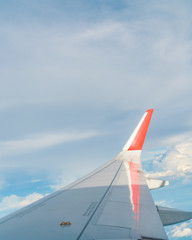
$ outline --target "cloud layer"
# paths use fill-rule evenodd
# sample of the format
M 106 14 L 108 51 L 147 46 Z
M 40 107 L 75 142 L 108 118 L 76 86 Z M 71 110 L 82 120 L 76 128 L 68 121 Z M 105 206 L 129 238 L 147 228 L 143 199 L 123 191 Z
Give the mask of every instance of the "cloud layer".
M 110 159 L 113 152 L 118 152 L 119 148 L 115 149 L 119 143 L 121 134 L 127 139 L 127 130 L 131 129 L 132 120 L 136 121 L 145 110 L 152 107 L 156 110 L 152 120 L 148 136 L 152 141 L 148 144 L 148 137 L 145 145 L 145 149 L 164 148 L 165 150 L 155 156 L 155 160 L 150 166 L 151 176 L 160 177 L 178 178 L 188 182 L 191 178 L 192 139 L 186 137 L 191 132 L 192 120 L 191 108 L 192 104 L 191 94 L 192 90 L 191 78 L 192 74 L 191 62 L 192 58 L 192 35 L 191 28 L 192 22 L 191 5 L 189 1 L 164 0 L 160 1 L 144 0 L 141 5 L 140 0 L 130 1 L 101 0 L 93 1 L 86 0 L 78 1 L 62 0 L 50 1 L 34 1 L 28 2 L 21 0 L 15 1 L 11 0 L 11 4 L 5 1 L 1 2 L 0 25 L 0 71 L 1 75 L 0 102 L 0 160 L 1 166 L 0 173 L 1 177 L 0 181 L 1 195 L 0 209 L 7 211 L 16 207 L 21 207 L 45 194 L 38 184 L 47 180 L 47 171 L 51 176 L 46 185 L 50 189 L 62 186 L 69 181 L 77 178 Z M 177 237 L 183 234 L 191 234 L 189 225 L 182 225 L 171 233 Z M 31 182 L 31 175 L 38 180 L 31 190 L 31 196 L 23 193 L 27 197 L 21 197 L 20 191 L 30 187 L 26 184 Z M 99 150 L 95 152 L 95 143 L 90 146 L 94 137 L 99 136 L 103 129 L 110 129 L 110 135 L 95 140 Z M 71 129 L 82 129 L 77 131 L 71 131 Z M 88 129 L 99 129 L 94 132 Z M 63 127 L 68 130 L 62 132 Z M 153 173 L 158 168 L 159 172 Z M 17 183 L 23 186 L 18 187 Z
M 156 172 L 149 174 L 149 176 L 154 177 L 181 177 L 185 177 L 185 181 L 187 178 L 191 179 L 192 175 L 192 139 L 190 138 L 169 148 L 161 154 L 159 154 L 156 158 L 153 163 L 155 168 L 161 168 L 164 170 L 162 171 Z
M 0 157 L 8 156 L 13 155 L 19 155 L 24 153 L 33 152 L 37 150 L 48 148 L 72 141 L 78 141 L 94 137 L 99 135 L 99 133 L 95 131 L 87 131 L 89 132 L 75 133 L 45 133 L 28 136 L 22 139 L 5 141 L 4 142 L 0 142 Z
M 18 21 L 9 23 L 2 21 L 1 32 L 4 44 L 1 45 L 1 54 L 3 58 L 1 66 L 2 79 L 6 79 L 1 88 L 0 96 L 1 108 L 18 105 L 39 104 L 45 105 L 58 104 L 65 106 L 80 106 L 111 107 L 127 109 L 144 108 L 153 105 L 159 107 L 167 106 L 172 107 L 177 101 L 177 107 L 191 107 L 191 101 L 187 100 L 190 95 L 192 85 L 190 81 L 191 71 L 190 65 L 192 48 L 189 31 L 192 19 L 185 4 L 176 4 L 173 9 L 172 4 L 164 4 L 149 2 L 141 7 L 136 1 L 135 6 L 137 18 L 133 20 L 130 7 L 125 5 L 125 9 L 111 11 L 117 15 L 103 15 L 100 11 L 99 18 L 88 22 L 86 17 L 82 18 L 80 23 L 71 19 L 66 19 L 59 15 L 57 19 L 49 18 L 48 24 L 44 18 L 37 18 L 37 22 L 32 22 L 33 18 L 29 16 L 27 23 Z M 178 16 L 178 8 L 182 10 Z M 45 7 L 39 4 L 39 9 Z M 59 8 L 55 10 L 60 14 Z M 102 6 L 107 9 L 107 4 Z M 139 14 L 143 10 L 143 15 Z M 86 16 L 89 12 L 84 12 Z M 53 14 L 55 9 L 53 5 Z M 9 92 L 9 96 L 5 93 Z

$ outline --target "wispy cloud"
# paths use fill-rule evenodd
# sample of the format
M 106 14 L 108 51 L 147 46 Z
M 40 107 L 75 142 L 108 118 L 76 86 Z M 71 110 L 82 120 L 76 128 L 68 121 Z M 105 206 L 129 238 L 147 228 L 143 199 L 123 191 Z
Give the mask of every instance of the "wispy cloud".
M 109 47 L 110 45 L 117 44 L 116 46 L 120 51 L 120 48 L 124 46 L 128 50 L 130 46 L 134 46 L 134 41 L 136 36 L 134 35 L 131 27 L 127 22 L 119 21 L 103 21 L 105 22 L 95 24 L 91 26 L 91 28 L 87 26 L 85 29 L 82 29 L 82 32 L 78 33 L 75 38 L 75 41 L 83 44 L 86 43 L 90 44 L 96 42 L 103 42 L 101 43 L 105 45 L 105 41 L 107 41 Z
M 37 24 L 30 22 L 19 24 L 2 24 L 1 30 L 4 42 L 1 46 L 1 53 L 3 60 L 1 65 L 2 79 L 6 79 L 1 87 L 0 102 L 2 107 L 26 104 L 60 104 L 69 106 L 91 106 L 124 108 L 128 109 L 143 108 L 152 103 L 157 106 L 164 107 L 165 103 L 171 107 L 176 102 L 182 106 L 191 105 L 191 101 L 188 101 L 188 97 L 191 92 L 191 85 L 190 78 L 191 72 L 190 63 L 192 47 L 189 35 L 188 36 L 192 20 L 189 14 L 189 9 L 183 4 L 178 4 L 173 8 L 168 4 L 150 3 L 143 5 L 141 10 L 140 4 L 135 3 L 134 9 L 136 18 L 132 18 L 129 6 L 125 6 L 124 11 L 116 11 L 115 16 L 107 15 L 96 21 L 82 21 L 81 24 L 73 22 L 70 18 L 68 22 L 62 19 L 63 12 L 57 11 L 61 14 L 49 26 L 42 17 Z M 180 8 L 182 8 L 181 19 L 187 16 L 185 29 L 182 22 L 175 19 Z M 86 17 L 89 12 L 85 12 Z M 126 89 L 130 89 L 129 94 Z M 137 92 L 137 98 L 134 97 Z M 142 10 L 144 14 L 140 14 Z
M 99 133 L 95 131 L 86 131 L 88 132 L 74 133 L 48 133 L 36 134 L 28 136 L 22 139 L 5 141 L 0 142 L 0 155 L 1 157 L 5 156 L 16 155 L 47 148 L 62 144 L 68 142 L 74 141 L 78 141 L 94 137 L 98 135 L 99 135 Z

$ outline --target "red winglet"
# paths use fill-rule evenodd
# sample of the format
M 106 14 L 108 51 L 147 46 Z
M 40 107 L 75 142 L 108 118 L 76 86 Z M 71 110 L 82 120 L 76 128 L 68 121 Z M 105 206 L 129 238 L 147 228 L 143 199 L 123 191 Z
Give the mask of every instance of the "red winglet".
M 127 149 L 128 151 L 133 150 L 142 150 L 142 149 L 144 142 L 147 132 L 150 122 L 153 112 L 153 109 L 150 109 L 146 111 L 147 114 L 144 119 L 137 133 L 128 149 Z

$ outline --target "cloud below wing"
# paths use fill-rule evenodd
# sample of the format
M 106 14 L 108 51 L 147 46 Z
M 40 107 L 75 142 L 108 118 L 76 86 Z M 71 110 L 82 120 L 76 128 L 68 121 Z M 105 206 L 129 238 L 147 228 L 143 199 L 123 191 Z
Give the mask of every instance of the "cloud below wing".
M 172 236 L 177 238 L 184 237 L 190 237 L 188 238 L 192 239 L 192 219 L 191 221 L 184 223 L 181 224 L 177 226 L 174 226 L 170 232 L 172 235 Z
M 163 171 L 162 171 L 155 172 L 151 173 L 146 174 L 151 177 L 179 177 L 184 176 L 190 178 L 191 178 L 192 170 L 192 139 L 190 138 L 179 143 L 174 146 L 170 147 L 161 154 L 158 154 L 155 159 L 153 163 L 156 168 L 163 168 Z
M 0 217 L 2 217 L 5 213 L 6 211 L 6 214 L 11 211 L 16 210 L 23 207 L 28 205 L 35 201 L 36 201 L 42 198 L 43 196 L 44 195 L 35 192 L 26 196 L 22 196 L 12 195 L 4 197 L 0 202 Z

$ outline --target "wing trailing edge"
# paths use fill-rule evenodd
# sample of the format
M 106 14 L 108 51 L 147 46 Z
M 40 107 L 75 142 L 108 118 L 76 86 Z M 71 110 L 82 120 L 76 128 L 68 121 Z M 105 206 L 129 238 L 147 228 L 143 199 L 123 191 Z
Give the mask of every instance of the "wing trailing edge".
M 147 183 L 150 190 L 152 190 L 164 187 L 169 185 L 169 181 L 163 180 L 158 179 L 146 178 Z
M 172 225 L 178 223 L 186 221 L 191 219 L 192 217 L 192 212 L 187 212 L 185 211 L 172 208 L 164 207 L 160 206 L 156 206 L 159 213 L 159 215 L 164 226 Z

